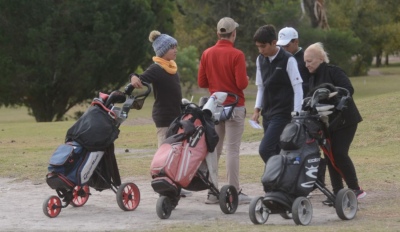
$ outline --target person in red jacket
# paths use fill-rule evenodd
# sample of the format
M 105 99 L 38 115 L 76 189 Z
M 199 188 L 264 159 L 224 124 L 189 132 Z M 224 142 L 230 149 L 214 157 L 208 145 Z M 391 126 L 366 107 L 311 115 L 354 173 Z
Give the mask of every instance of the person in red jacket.
M 239 194 L 239 204 L 245 204 L 250 203 L 251 198 L 241 192 L 239 181 L 239 158 L 241 139 L 244 129 L 244 125 L 246 113 L 245 104 L 245 99 L 243 90 L 248 86 L 248 78 L 246 70 L 246 65 L 244 53 L 233 46 L 236 38 L 236 28 L 240 25 L 231 18 L 225 16 L 217 23 L 217 32 L 218 40 L 215 45 L 205 50 L 201 57 L 198 74 L 198 85 L 202 88 L 208 88 L 210 94 L 218 91 L 225 92 L 230 92 L 238 95 L 239 99 L 231 117 L 227 120 L 219 123 L 216 127 L 216 131 L 220 139 L 216 148 L 218 160 L 222 152 L 224 143 L 226 150 L 226 166 L 228 183 L 236 188 Z M 218 203 L 217 197 L 209 193 L 205 204 L 214 204 Z M 232 103 L 235 100 L 229 96 L 224 104 Z

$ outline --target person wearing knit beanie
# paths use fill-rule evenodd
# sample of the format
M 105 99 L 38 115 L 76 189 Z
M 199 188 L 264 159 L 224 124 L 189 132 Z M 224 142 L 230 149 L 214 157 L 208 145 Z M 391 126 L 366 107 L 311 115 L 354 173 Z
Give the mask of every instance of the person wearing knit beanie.
M 178 69 L 175 61 L 177 54 L 177 40 L 174 38 L 166 34 L 162 34 L 156 30 L 152 30 L 149 35 L 149 39 L 156 55 L 152 57 L 153 63 L 140 75 L 134 73 L 130 75 L 130 81 L 133 87 L 138 88 L 142 88 L 142 82 L 152 83 L 155 100 L 153 104 L 152 114 L 152 118 L 157 129 L 157 145 L 159 148 L 166 138 L 166 134 L 170 125 L 181 113 L 181 106 L 182 94 Z M 193 194 L 191 192 L 181 189 L 180 195 L 183 197 L 187 197 Z
M 150 34 L 149 37 L 149 41 L 152 42 L 152 46 L 157 57 L 162 57 L 167 53 L 169 49 L 177 45 L 178 44 L 176 39 L 166 34 L 162 34 L 158 31 L 157 30 L 153 30 Z

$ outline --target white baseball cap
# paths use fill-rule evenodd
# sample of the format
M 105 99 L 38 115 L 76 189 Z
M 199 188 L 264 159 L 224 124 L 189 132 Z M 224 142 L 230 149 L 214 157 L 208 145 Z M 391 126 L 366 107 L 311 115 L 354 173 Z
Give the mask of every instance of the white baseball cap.
M 277 45 L 284 46 L 288 44 L 292 39 L 298 39 L 298 33 L 294 28 L 290 27 L 285 27 L 279 31 Z

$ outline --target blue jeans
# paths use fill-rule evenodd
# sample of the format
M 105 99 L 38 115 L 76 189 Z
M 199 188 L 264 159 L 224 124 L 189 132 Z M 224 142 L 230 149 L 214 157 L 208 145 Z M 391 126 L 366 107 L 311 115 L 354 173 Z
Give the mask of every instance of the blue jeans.
M 265 164 L 268 160 L 271 156 L 278 154 L 279 154 L 281 148 L 280 147 L 280 136 L 285 126 L 291 121 L 291 117 L 279 116 L 275 116 L 269 119 L 264 119 L 267 117 L 263 117 L 263 121 L 264 135 L 261 141 L 259 148 L 259 153 Z

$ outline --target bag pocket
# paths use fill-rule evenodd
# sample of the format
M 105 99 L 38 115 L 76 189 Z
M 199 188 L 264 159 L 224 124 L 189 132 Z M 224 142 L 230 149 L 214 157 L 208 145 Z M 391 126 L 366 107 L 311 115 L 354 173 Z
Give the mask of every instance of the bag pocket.
M 57 147 L 57 148 L 54 152 L 50 158 L 49 163 L 48 170 L 51 174 L 51 172 L 60 173 L 66 175 L 70 172 L 78 161 L 79 159 L 79 155 L 82 150 L 82 149 L 79 145 L 72 143 L 70 144 L 63 144 Z
M 270 157 L 265 166 L 264 173 L 261 179 L 262 184 L 269 189 L 273 190 L 274 189 L 279 185 L 280 178 L 281 178 L 285 170 L 285 157 L 282 155 L 278 154 L 271 157 Z
M 280 145 L 282 149 L 287 150 L 295 150 L 299 149 L 305 144 L 306 138 L 304 127 L 301 123 L 297 122 L 290 122 L 290 123 L 286 125 L 280 137 Z
M 63 144 L 63 145 L 58 146 L 54 153 L 53 154 L 50 159 L 49 164 L 53 166 L 62 166 L 70 161 L 70 159 L 73 155 L 74 148 L 73 147 L 73 146 L 67 144 Z
M 219 122 L 220 121 L 224 121 L 228 120 L 232 117 L 233 109 L 234 111 L 234 106 L 223 106 L 223 108 L 220 114 Z

